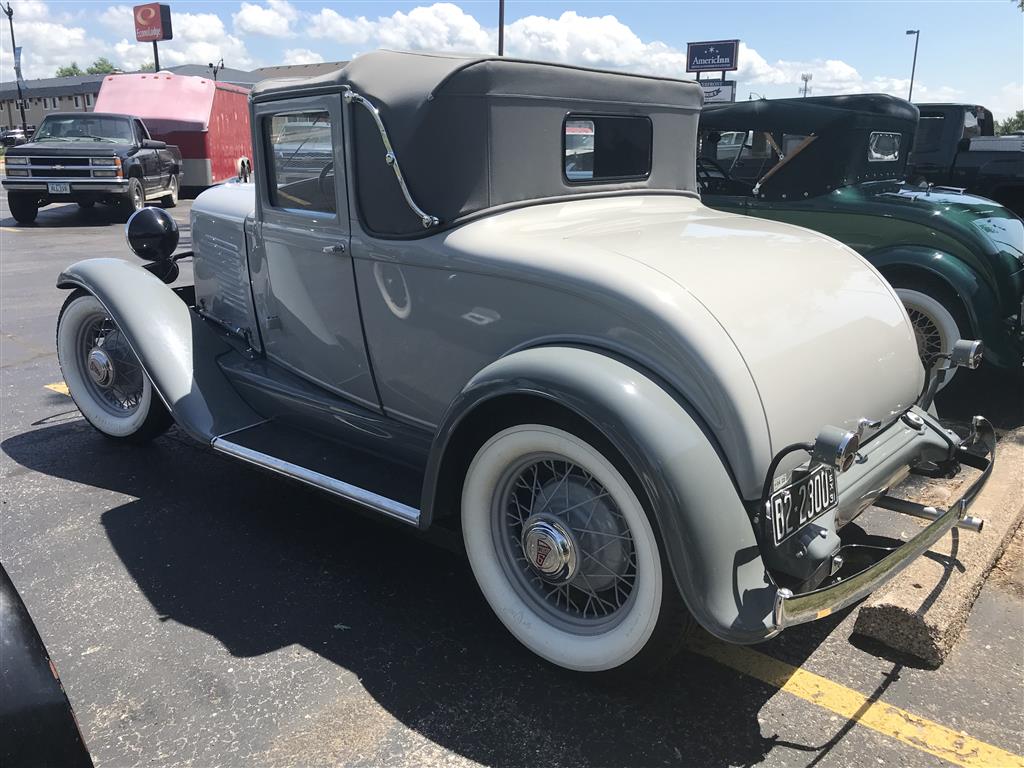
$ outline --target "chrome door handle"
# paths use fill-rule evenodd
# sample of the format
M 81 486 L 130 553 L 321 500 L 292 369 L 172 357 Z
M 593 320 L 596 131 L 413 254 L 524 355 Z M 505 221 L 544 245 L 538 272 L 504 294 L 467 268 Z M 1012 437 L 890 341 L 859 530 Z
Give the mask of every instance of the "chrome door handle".
M 322 247 L 322 252 L 325 254 L 329 254 L 344 253 L 346 250 L 346 246 L 341 243 L 333 245 Z

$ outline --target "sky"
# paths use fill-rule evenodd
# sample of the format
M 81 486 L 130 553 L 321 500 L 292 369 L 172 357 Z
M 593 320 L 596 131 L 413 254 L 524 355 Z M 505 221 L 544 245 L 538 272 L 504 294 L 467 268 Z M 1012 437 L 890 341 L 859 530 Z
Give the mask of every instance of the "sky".
M 801 73 L 812 73 L 812 95 L 879 91 L 907 98 L 915 40 L 905 30 L 921 30 L 914 89 L 914 101 L 964 101 L 988 106 L 1000 120 L 1024 107 L 1024 17 L 1015 0 L 636 0 L 621 3 L 596 0 L 506 0 L 506 55 L 687 78 L 684 53 L 687 41 L 741 39 L 736 98 L 798 96 Z M 160 44 L 162 66 L 223 60 L 226 66 L 243 69 L 287 63 L 345 60 L 377 48 L 465 51 L 496 51 L 498 0 L 459 0 L 455 2 L 396 2 L 392 0 L 222 0 L 195 2 L 170 1 L 175 39 Z M 83 69 L 100 55 L 129 71 L 151 61 L 151 44 L 135 42 L 130 5 L 94 0 L 11 0 L 18 43 L 23 49 L 25 77 L 52 77 L 57 67 L 76 61 Z M 5 28 L 0 35 L 0 81 L 14 79 L 9 34 Z

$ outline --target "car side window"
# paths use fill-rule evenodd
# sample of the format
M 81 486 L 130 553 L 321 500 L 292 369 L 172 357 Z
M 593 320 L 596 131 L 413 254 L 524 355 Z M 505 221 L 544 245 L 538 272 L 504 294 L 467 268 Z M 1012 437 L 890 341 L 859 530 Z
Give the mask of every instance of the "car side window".
M 263 118 L 262 131 L 265 144 L 268 169 L 268 195 L 270 204 L 274 207 L 326 213 L 336 213 L 334 158 L 331 118 L 327 110 L 317 110 L 274 114 Z

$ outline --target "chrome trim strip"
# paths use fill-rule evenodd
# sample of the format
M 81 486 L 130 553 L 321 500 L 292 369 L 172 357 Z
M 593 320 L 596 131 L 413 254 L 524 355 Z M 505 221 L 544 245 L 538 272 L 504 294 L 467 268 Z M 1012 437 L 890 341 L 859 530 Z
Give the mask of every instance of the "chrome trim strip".
M 251 464 L 294 479 L 339 497 L 359 504 L 410 525 L 417 526 L 420 518 L 420 511 L 397 501 L 270 455 L 262 453 L 217 436 L 210 443 L 214 450 L 234 457 Z
M 392 169 L 408 206 L 420 219 L 424 230 L 440 223 L 439 219 L 423 211 L 416 203 L 412 197 L 400 168 L 397 156 L 394 151 L 378 109 L 374 104 L 363 96 L 349 89 L 345 89 L 343 98 L 346 103 L 356 102 L 367 110 L 375 122 L 386 151 L 385 161 Z

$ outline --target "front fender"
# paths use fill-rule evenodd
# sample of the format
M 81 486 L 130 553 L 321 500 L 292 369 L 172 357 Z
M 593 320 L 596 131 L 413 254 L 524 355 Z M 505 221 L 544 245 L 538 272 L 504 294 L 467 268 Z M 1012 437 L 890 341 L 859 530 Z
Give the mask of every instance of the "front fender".
M 734 482 L 719 452 L 688 408 L 657 383 L 625 363 L 590 350 L 567 347 L 540 347 L 517 352 L 495 361 L 474 376 L 449 409 L 436 436 L 427 465 L 422 514 L 430 519 L 444 459 L 462 424 L 475 409 L 493 399 L 509 395 L 530 395 L 556 402 L 586 420 L 620 451 L 643 487 L 650 504 L 676 584 L 689 610 L 705 629 L 724 640 L 740 643 L 756 642 L 770 635 L 773 592 L 750 522 Z
M 94 296 L 103 306 L 124 334 L 159 395 L 177 424 L 197 440 L 208 443 L 214 436 L 255 423 L 260 418 L 246 406 L 224 377 L 215 361 L 218 356 L 234 351 L 221 334 L 189 309 L 170 287 L 141 266 L 116 258 L 98 258 L 81 261 L 67 268 L 58 278 L 57 287 L 64 289 L 79 288 Z

